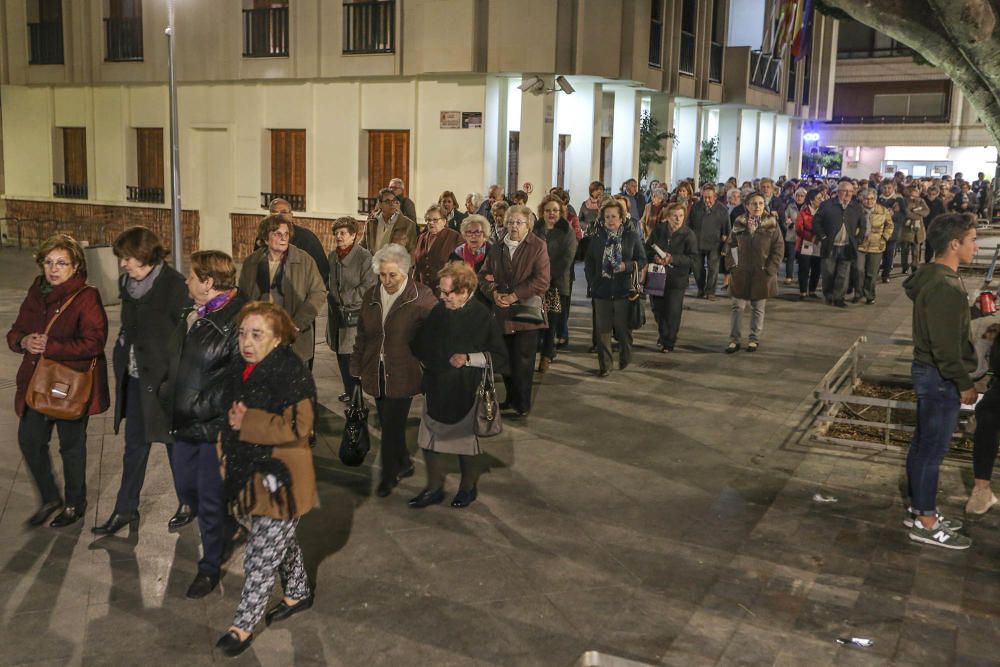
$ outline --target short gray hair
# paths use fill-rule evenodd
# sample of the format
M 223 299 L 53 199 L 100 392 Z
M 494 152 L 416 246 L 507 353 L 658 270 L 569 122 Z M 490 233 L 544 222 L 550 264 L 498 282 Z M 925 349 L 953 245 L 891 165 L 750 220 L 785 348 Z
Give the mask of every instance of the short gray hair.
M 482 204 L 484 200 L 483 194 L 475 193 L 470 193 L 465 196 L 467 201 L 471 200 L 471 202 L 477 210 Z
M 411 256 L 405 247 L 399 244 L 391 243 L 385 246 L 376 252 L 372 259 L 372 264 L 373 270 L 377 275 L 380 271 L 381 265 L 384 262 L 396 263 L 403 273 L 409 273 L 411 266 Z
M 460 231 L 464 234 L 468 227 L 478 224 L 483 231 L 486 239 L 489 239 L 491 234 L 491 225 L 486 217 L 478 214 L 471 214 L 462 220 L 460 227 Z
M 658 188 L 653 189 L 651 193 L 651 197 L 658 197 L 665 202 L 667 202 L 669 198 L 666 190 L 662 188 L 656 187 Z
M 794 191 L 793 196 L 797 196 L 801 193 L 804 197 L 807 193 L 807 190 L 804 188 L 799 187 L 801 188 L 798 188 Z

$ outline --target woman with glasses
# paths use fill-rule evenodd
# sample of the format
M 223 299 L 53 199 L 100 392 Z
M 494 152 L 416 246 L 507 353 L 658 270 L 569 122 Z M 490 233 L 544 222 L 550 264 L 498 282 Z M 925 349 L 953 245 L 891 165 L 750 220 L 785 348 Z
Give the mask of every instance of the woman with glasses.
M 250 300 L 259 300 L 280 305 L 291 317 L 297 329 L 297 337 L 291 348 L 310 366 L 314 355 L 315 321 L 320 310 L 326 303 L 326 288 L 314 261 L 308 254 L 291 244 L 292 232 L 291 218 L 280 214 L 266 217 L 261 223 L 260 232 L 266 240 L 266 244 L 245 259 L 240 277 L 239 290 Z
M 509 208 L 504 219 L 506 232 L 502 240 L 492 246 L 479 273 L 480 288 L 492 302 L 493 313 L 503 332 L 512 371 L 503 377 L 508 396 L 500 408 L 513 409 L 518 418 L 527 416 L 531 407 L 531 391 L 535 357 L 538 348 L 539 332 L 547 327 L 542 310 L 542 298 L 550 286 L 550 265 L 545 241 L 530 232 L 535 222 L 535 215 L 527 206 L 518 205 Z M 517 306 L 516 318 L 511 316 L 510 308 Z
M 40 526 L 55 512 L 62 509 L 49 525 L 58 528 L 74 524 L 83 517 L 87 506 L 86 473 L 86 440 L 89 417 L 107 411 L 110 402 L 104 349 L 108 333 L 108 321 L 98 290 L 86 282 L 87 273 L 83 247 L 69 235 L 58 234 L 46 240 L 34 257 L 42 273 L 32 283 L 7 336 L 8 347 L 22 358 L 16 377 L 15 411 L 20 419 L 17 431 L 19 447 L 41 498 L 41 507 L 27 520 L 30 526 Z M 43 355 L 76 371 L 86 371 L 93 368 L 93 384 L 89 399 L 81 415 L 72 419 L 51 418 L 27 405 L 26 394 L 36 366 Z M 49 444 L 54 427 L 58 432 L 64 479 L 64 496 L 61 496 L 53 474 Z
M 562 325 L 562 319 L 567 313 L 572 289 L 571 274 L 578 243 L 575 235 L 566 218 L 566 210 L 563 201 L 556 195 L 549 194 L 545 197 L 539 206 L 540 219 L 534 224 L 534 233 L 545 241 L 550 265 L 550 286 L 545 297 L 545 307 L 549 326 L 544 331 L 538 372 L 542 373 L 547 372 L 556 355 L 556 336 Z
M 424 217 L 425 229 L 418 238 L 414 255 L 415 279 L 429 288 L 437 295 L 438 273 L 448 261 L 451 254 L 463 242 L 460 234 L 447 226 L 447 217 L 443 207 L 439 205 L 432 205 L 427 210 Z
M 382 248 L 391 243 L 396 243 L 404 246 L 411 253 L 415 250 L 417 235 L 417 227 L 415 222 L 401 213 L 399 209 L 399 202 L 394 193 L 391 189 L 386 188 L 379 192 L 378 199 L 378 211 L 367 220 L 362 244 L 373 255 Z

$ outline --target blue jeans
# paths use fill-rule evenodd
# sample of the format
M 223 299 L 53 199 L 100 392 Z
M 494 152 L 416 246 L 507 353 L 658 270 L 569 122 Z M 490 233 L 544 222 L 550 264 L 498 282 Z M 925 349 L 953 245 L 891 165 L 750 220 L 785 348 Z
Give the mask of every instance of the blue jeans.
M 944 379 L 935 366 L 913 361 L 911 371 L 914 389 L 917 395 L 917 424 L 908 453 L 906 464 L 909 494 L 913 511 L 920 515 L 933 516 L 936 512 L 936 499 L 940 465 L 949 448 L 950 442 L 957 425 L 961 405 L 958 387 L 954 382 Z

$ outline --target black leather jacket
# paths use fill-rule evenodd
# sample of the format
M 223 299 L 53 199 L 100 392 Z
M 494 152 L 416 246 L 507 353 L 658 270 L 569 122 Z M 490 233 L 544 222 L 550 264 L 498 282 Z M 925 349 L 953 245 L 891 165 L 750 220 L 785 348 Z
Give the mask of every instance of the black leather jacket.
M 228 408 L 223 397 L 226 389 L 228 373 L 239 360 L 238 329 L 234 319 L 246 301 L 242 294 L 238 295 L 222 308 L 198 319 L 188 331 L 186 318 L 179 323 L 170 341 L 171 364 L 168 376 L 160 395 L 169 418 L 174 439 L 189 442 L 214 443 L 224 424 Z

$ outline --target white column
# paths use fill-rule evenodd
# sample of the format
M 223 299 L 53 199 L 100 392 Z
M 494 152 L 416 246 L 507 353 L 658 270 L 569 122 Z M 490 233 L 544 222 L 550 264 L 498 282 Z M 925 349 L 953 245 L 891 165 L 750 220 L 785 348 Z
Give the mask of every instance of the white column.
M 577 91 L 573 94 L 556 93 L 556 136 L 565 134 L 570 136 L 565 158 L 565 188 L 570 194 L 570 200 L 574 202 L 581 201 L 587 197 L 589 184 L 599 172 L 600 138 L 600 85 L 583 80 L 569 78 L 570 83 Z
M 483 121 L 484 129 L 484 160 L 482 185 L 476 189 L 481 193 L 486 193 L 490 184 L 503 183 L 504 175 L 506 169 L 505 148 L 507 144 L 507 81 L 499 77 L 491 76 L 486 79 Z M 460 200 L 459 205 L 464 205 Z
M 699 135 L 699 108 L 694 105 L 678 107 L 678 125 L 676 129 L 678 136 L 674 166 L 675 166 L 674 181 L 670 186 L 675 187 L 677 182 L 694 177 L 697 167 L 697 162 L 699 155 L 698 139 Z
M 610 192 L 618 192 L 620 185 L 629 178 L 637 177 L 638 167 L 638 142 L 640 105 L 635 89 L 619 87 L 614 90 L 613 146 L 612 157 L 612 183 L 605 184 Z
M 783 175 L 789 176 L 790 149 L 789 138 L 790 127 L 789 122 L 789 117 L 784 115 L 777 115 L 775 120 L 773 174 L 775 177 Z
M 789 123 L 787 175 L 790 178 L 796 178 L 801 176 L 802 152 L 803 120 L 796 118 L 791 118 Z
M 757 162 L 755 169 L 755 178 L 776 176 L 774 168 L 774 146 L 775 114 L 768 112 L 760 112 L 758 120 L 758 138 L 756 154 Z
M 741 114 L 740 131 L 740 136 L 737 179 L 741 182 L 754 179 L 756 161 L 756 155 L 758 144 L 758 133 L 759 111 L 743 109 Z
M 739 181 L 739 159 L 741 136 L 742 110 L 738 108 L 724 108 L 719 110 L 719 170 L 718 179 L 723 182 L 730 177 L 736 177 Z
M 530 183 L 533 189 L 528 204 L 533 205 L 539 202 L 552 186 L 555 107 L 554 94 L 546 93 L 540 94 L 526 93 L 521 95 L 518 177 L 517 188 L 522 188 L 525 183 Z M 530 75 L 525 75 L 524 80 L 534 78 Z

